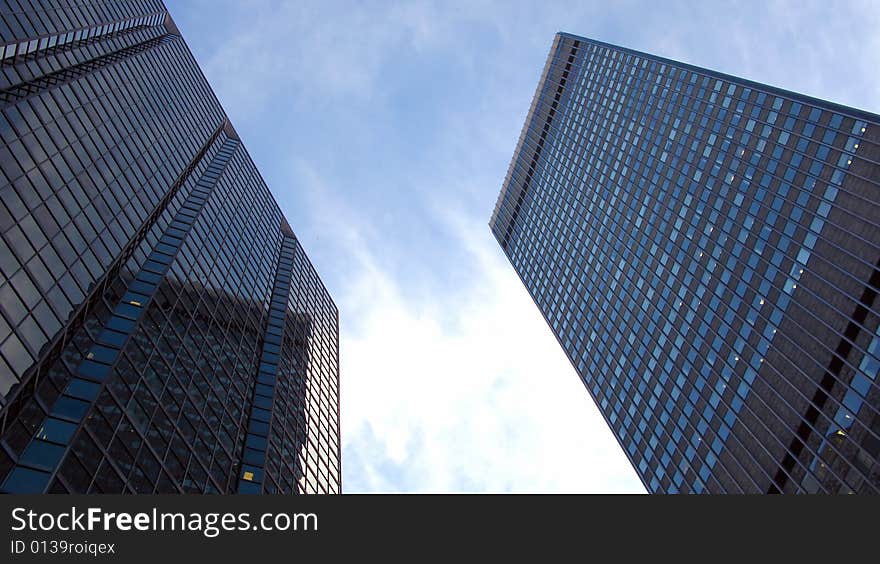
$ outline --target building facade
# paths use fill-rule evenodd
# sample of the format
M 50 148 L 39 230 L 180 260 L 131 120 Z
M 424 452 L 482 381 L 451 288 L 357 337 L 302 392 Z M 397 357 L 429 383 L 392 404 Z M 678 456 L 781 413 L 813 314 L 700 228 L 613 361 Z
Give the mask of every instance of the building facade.
M 341 487 L 338 376 L 338 311 L 160 0 L 101 0 L 87 3 L 2 0 L 0 10 L 0 313 L 0 490 L 7 492 L 141 493 L 338 493 Z
M 556 36 L 490 223 L 491 230 L 539 308 L 649 492 L 879 493 L 880 477 L 880 299 L 880 116 L 650 55 L 567 34 Z

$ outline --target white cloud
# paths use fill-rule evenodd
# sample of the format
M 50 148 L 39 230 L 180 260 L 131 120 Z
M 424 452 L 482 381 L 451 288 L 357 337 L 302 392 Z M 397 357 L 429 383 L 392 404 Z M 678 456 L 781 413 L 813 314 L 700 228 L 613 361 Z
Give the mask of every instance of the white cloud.
M 343 313 L 344 338 L 341 345 L 343 442 L 347 463 L 344 467 L 347 491 L 358 489 L 440 491 L 474 490 L 483 491 L 638 491 L 642 489 L 629 464 L 522 285 L 511 272 L 482 220 L 478 225 L 458 215 L 454 226 L 478 267 L 479 282 L 453 304 L 439 296 L 431 305 L 409 303 L 402 298 L 392 279 L 377 270 L 368 251 L 359 250 L 360 272 L 353 273 L 353 285 L 339 298 L 340 308 L 367 300 L 372 306 L 359 318 L 357 330 L 347 330 Z M 374 448 L 369 457 L 356 453 L 371 442 Z M 394 476 L 383 475 L 380 468 L 390 463 Z
M 537 309 L 491 235 L 484 216 L 459 210 L 449 201 L 437 201 L 429 211 L 412 210 L 438 222 L 444 230 L 443 242 L 460 249 L 458 260 L 469 261 L 474 273 L 468 284 L 428 300 L 406 298 L 398 276 L 381 265 L 371 226 L 308 162 L 296 160 L 290 173 L 307 196 L 309 212 L 324 219 L 324 228 L 335 234 L 334 257 L 346 266 L 346 284 L 333 295 L 340 309 L 342 338 L 340 353 L 344 491 L 499 491 L 642 492 L 642 485 Z

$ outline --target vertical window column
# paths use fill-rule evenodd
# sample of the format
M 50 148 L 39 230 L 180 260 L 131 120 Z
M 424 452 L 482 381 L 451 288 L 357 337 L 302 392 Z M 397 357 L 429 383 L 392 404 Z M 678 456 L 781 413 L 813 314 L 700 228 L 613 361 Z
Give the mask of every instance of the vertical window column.
M 278 369 L 279 358 L 282 345 L 287 307 L 293 268 L 293 263 L 296 241 L 292 236 L 285 235 L 282 240 L 281 250 L 272 293 L 269 304 L 269 311 L 255 386 L 239 481 L 238 492 L 258 494 L 264 492 L 265 465 L 268 446 Z

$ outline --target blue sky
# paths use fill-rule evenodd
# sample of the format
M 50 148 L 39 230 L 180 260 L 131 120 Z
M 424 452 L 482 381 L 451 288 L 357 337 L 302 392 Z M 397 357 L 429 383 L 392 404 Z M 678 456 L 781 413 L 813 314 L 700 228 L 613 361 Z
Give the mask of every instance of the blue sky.
M 344 491 L 639 492 L 645 491 L 528 295 L 491 236 L 487 224 L 555 32 L 565 31 L 641 50 L 876 112 L 880 109 L 880 2 L 762 1 L 723 2 L 457 1 L 365 2 L 238 0 L 165 0 L 206 75 L 341 311 L 341 385 Z

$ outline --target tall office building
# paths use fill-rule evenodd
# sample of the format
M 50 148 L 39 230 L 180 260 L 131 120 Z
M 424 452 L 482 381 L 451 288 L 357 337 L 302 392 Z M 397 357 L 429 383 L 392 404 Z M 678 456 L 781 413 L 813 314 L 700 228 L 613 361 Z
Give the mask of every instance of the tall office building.
M 647 54 L 561 33 L 555 40 L 489 225 L 649 492 L 880 492 L 880 299 L 880 116 Z
M 0 489 L 7 492 L 219 493 L 339 492 L 340 485 L 337 310 L 160 0 L 98 0 L 90 2 L 3 0 L 0 4 L 0 271 Z

